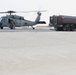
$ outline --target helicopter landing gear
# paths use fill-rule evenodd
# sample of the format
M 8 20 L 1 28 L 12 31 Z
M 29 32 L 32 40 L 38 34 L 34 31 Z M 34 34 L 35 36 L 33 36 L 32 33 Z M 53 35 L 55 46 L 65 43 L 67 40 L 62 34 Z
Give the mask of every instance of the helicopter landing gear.
M 35 29 L 32 25 L 31 27 L 34 29 Z
M 3 29 L 2 23 L 0 23 L 0 28 Z
M 1 29 L 3 29 L 3 26 L 1 26 Z

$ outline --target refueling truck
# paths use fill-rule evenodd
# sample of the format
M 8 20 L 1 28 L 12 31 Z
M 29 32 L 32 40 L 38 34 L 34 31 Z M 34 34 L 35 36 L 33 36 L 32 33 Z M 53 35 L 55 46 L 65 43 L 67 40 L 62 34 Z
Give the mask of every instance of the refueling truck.
M 52 15 L 54 16 L 50 16 L 49 25 L 49 26 L 53 26 L 56 31 L 74 31 L 76 28 L 76 16 L 71 16 L 59 15 Z

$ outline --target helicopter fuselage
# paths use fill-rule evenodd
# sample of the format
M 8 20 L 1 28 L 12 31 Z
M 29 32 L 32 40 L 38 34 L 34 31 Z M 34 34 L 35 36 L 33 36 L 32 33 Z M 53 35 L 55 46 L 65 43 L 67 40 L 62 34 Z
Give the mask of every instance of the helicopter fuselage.
M 13 15 L 9 16 L 11 15 L 7 16 L 1 17 L 2 19 L 0 23 L 2 23 L 2 26 L 5 27 L 10 27 L 11 22 L 10 24 L 9 20 L 10 20 L 14 22 L 16 28 L 17 27 L 26 26 L 30 26 L 35 25 L 35 22 L 27 20 L 24 19 L 24 17 L 15 15 Z
M 36 21 L 32 21 L 24 19 L 24 17 L 23 16 L 13 15 L 11 14 L 13 13 L 17 13 L 14 11 L 8 11 L 6 12 L 0 12 L 1 13 L 9 13 L 10 15 L 5 16 L 1 17 L 0 24 L 0 28 L 3 29 L 3 27 L 9 27 L 10 29 L 14 29 L 16 27 L 27 26 L 31 26 L 34 30 L 34 27 L 33 26 L 37 24 L 41 24 L 39 23 L 44 24 L 46 23 L 44 21 L 40 22 L 41 12 L 39 11 L 37 12 L 37 16 L 35 20 Z

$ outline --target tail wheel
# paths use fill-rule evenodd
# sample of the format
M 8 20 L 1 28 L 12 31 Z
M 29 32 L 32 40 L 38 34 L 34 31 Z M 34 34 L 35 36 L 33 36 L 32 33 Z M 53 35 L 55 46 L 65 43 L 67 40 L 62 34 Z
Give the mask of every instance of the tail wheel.
M 34 29 L 35 29 L 32 25 L 31 27 Z

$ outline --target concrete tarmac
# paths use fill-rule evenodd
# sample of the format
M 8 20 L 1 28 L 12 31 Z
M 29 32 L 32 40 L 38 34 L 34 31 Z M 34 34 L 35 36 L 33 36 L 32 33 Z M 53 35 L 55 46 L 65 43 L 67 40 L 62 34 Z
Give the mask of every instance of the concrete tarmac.
M 18 29 L 12 30 L 8 29 L 4 28 L 6 29 L 0 30 L 0 75 L 76 75 L 76 35 L 75 31 L 73 32 L 68 32 L 62 31 L 64 32 L 58 31 L 57 31 L 46 29 L 38 29 L 34 30 L 30 29 Z

